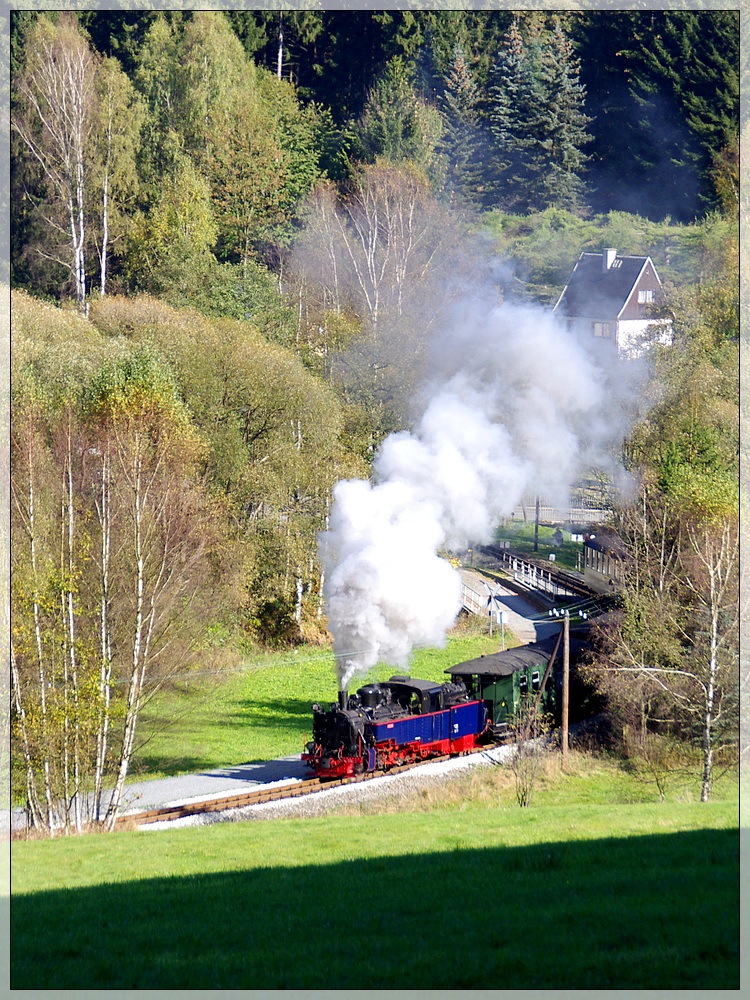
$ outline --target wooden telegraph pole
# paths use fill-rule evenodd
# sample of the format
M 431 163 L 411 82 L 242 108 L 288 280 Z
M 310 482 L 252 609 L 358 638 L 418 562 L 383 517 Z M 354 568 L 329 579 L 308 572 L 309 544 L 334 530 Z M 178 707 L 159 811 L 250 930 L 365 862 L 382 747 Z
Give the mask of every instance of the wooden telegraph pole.
M 570 655 L 569 620 L 569 613 L 566 609 L 564 616 L 563 643 L 563 668 L 562 691 L 562 710 L 561 715 L 563 768 L 567 767 L 568 757 L 568 724 L 569 702 L 569 677 Z

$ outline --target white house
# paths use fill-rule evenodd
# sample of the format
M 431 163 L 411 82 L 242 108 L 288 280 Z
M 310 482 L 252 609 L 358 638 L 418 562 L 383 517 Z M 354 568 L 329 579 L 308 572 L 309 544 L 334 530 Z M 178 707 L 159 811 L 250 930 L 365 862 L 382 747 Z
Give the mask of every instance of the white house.
M 621 255 L 613 248 L 605 248 L 602 253 L 582 252 L 554 308 L 554 312 L 570 326 L 585 335 L 611 342 L 621 358 L 637 357 L 651 342 L 672 343 L 671 320 L 657 319 L 650 315 L 653 305 L 658 301 L 662 291 L 661 281 L 650 257 Z

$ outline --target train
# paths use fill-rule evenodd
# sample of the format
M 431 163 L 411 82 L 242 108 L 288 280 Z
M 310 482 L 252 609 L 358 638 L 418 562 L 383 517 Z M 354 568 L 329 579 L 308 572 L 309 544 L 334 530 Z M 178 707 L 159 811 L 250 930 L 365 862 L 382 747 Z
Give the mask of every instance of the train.
M 526 704 L 540 715 L 558 716 L 561 701 L 562 656 L 557 657 L 561 637 L 553 638 L 455 664 L 446 671 L 452 678 L 443 684 L 394 674 L 387 682 L 367 684 L 350 696 L 345 690 L 338 693 L 338 701 L 325 708 L 319 704 L 312 705 L 313 725 L 312 740 L 306 744 L 302 759 L 320 778 L 338 778 L 379 771 L 440 756 L 459 754 L 475 748 L 507 740 L 513 733 L 513 724 Z M 587 639 L 571 632 L 570 641 L 571 662 L 575 661 Z
M 450 753 L 460 753 L 474 747 L 486 728 L 485 704 L 479 699 L 472 698 L 463 682 L 438 683 L 396 675 L 386 682 L 366 685 L 352 695 L 339 691 L 339 701 L 326 710 L 318 704 L 313 705 L 313 739 L 307 745 L 301 759 L 320 777 L 335 778 L 388 769 L 401 764 L 420 761 Z

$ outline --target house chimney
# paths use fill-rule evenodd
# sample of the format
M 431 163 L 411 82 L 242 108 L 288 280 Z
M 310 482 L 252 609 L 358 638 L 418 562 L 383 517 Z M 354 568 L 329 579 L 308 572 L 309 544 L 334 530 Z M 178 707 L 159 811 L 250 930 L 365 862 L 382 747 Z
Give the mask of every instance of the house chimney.
M 602 256 L 602 270 L 605 272 L 610 269 L 617 255 L 617 250 L 614 248 L 604 248 Z

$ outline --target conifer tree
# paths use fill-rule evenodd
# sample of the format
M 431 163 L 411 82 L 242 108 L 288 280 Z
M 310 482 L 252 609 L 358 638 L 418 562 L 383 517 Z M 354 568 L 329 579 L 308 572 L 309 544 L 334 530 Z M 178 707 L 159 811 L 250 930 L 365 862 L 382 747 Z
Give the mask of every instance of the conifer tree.
M 739 12 L 729 10 L 704 13 L 684 11 L 659 11 L 647 18 L 642 13 L 635 23 L 632 46 L 624 53 L 630 64 L 629 80 L 632 95 L 639 109 L 639 128 L 646 138 L 639 159 L 647 180 L 659 187 L 659 201 L 668 193 L 679 214 L 692 217 L 700 199 L 711 204 L 717 202 L 711 176 L 711 167 L 716 156 L 735 140 L 739 125 Z
M 486 145 L 480 114 L 480 94 L 462 47 L 458 43 L 454 49 L 452 64 L 447 74 L 441 101 L 444 119 L 444 129 L 442 147 L 447 159 L 446 190 L 450 201 L 472 205 L 480 205 L 484 194 L 483 174 Z
M 541 209 L 553 204 L 568 208 L 578 207 L 583 189 L 580 175 L 586 160 L 583 147 L 589 139 L 586 129 L 589 119 L 584 113 L 585 90 L 580 81 L 580 66 L 559 20 L 555 20 L 551 28 L 537 28 L 525 42 L 518 20 L 513 19 L 492 72 L 488 112 L 493 154 L 490 170 L 495 202 L 507 210 L 524 211 Z
M 413 89 L 410 73 L 402 59 L 396 55 L 388 63 L 384 73 L 370 92 L 359 125 L 359 137 L 365 159 L 373 162 L 380 157 L 394 165 L 410 160 L 429 173 L 437 166 L 436 148 L 442 129 L 439 113 L 419 98 Z
M 552 205 L 573 210 L 579 207 L 584 193 L 584 184 L 581 177 L 587 158 L 582 148 L 591 140 L 585 128 L 591 120 L 584 112 L 585 91 L 580 81 L 580 65 L 573 52 L 572 45 L 558 19 L 547 36 L 540 52 L 538 75 L 538 99 L 532 103 L 527 127 L 529 186 L 529 200 L 534 207 L 543 208 Z
M 530 118 L 534 98 L 532 84 L 531 57 L 522 39 L 518 22 L 515 17 L 504 38 L 502 47 L 492 68 L 490 78 L 488 115 L 490 132 L 492 138 L 491 157 L 487 165 L 487 183 L 497 205 L 509 210 L 520 206 L 527 183 L 525 167 L 525 151 L 528 145 L 526 125 Z

